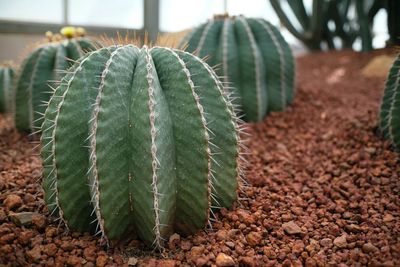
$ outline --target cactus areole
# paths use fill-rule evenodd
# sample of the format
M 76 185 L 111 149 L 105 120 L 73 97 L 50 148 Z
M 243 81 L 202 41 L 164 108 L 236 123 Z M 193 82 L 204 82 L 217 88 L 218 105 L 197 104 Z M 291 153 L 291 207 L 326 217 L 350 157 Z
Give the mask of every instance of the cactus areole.
M 243 112 L 246 121 L 261 121 L 269 111 L 281 111 L 293 100 L 295 72 L 294 60 L 291 50 L 277 29 L 268 22 L 262 19 L 246 18 L 242 16 L 232 17 L 225 15 L 219 15 L 196 28 L 181 41 L 181 48 L 186 47 L 187 52 L 194 52 L 201 58 L 208 57 L 207 62 L 212 66 L 216 66 L 218 75 L 223 77 L 225 82 L 236 89 L 235 102 Z
M 171 233 L 176 232 L 186 235 L 194 233 L 208 224 L 214 207 L 231 207 L 237 196 L 239 165 L 239 130 L 234 112 L 221 84 L 212 69 L 200 59 L 186 52 L 158 47 L 140 49 L 132 45 L 107 47 L 93 52 L 75 64 L 64 78 L 52 97 L 46 111 L 42 128 L 42 156 L 44 163 L 44 180 L 45 198 L 51 212 L 58 215 L 70 229 L 100 234 L 108 240 L 117 240 L 138 235 L 147 245 L 161 247 L 164 241 Z
M 17 78 L 15 94 L 15 124 L 18 130 L 25 132 L 36 132 L 40 127 L 43 121 L 42 118 L 50 97 L 53 92 L 52 88 L 56 87 L 55 81 L 60 80 L 67 69 L 74 63 L 72 62 L 83 56 L 86 52 L 95 50 L 95 45 L 90 39 L 82 37 L 70 38 L 62 40 L 61 35 L 54 35 L 50 32 L 46 32 L 46 36 L 50 42 L 42 45 L 35 49 L 24 61 L 18 73 Z
M 0 65 L 0 112 L 11 112 L 12 110 L 12 106 L 13 92 L 12 87 L 14 74 L 14 70 L 11 65 L 12 64 L 6 64 Z
M 400 54 L 399 54 L 393 64 L 389 72 L 384 91 L 384 93 L 380 109 L 379 120 L 379 126 L 381 131 L 384 138 L 390 139 L 396 148 L 400 150 Z

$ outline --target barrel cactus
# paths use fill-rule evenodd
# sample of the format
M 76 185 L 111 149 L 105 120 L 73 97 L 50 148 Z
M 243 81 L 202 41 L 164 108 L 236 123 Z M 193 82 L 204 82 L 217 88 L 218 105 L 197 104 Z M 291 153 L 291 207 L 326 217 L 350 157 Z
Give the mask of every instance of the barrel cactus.
M 392 141 L 396 148 L 400 148 L 400 54 L 394 62 L 389 72 L 384 91 L 384 94 L 380 109 L 379 120 L 379 126 L 381 130 L 383 137 Z
M 214 18 L 196 28 L 183 39 L 180 46 L 190 52 L 196 52 L 199 57 L 208 57 L 208 63 L 213 66 L 218 66 L 217 71 L 218 75 L 224 77 L 224 81 L 236 89 L 235 97 L 239 99 L 235 102 L 245 114 L 245 120 L 252 121 L 261 121 L 269 111 L 281 111 L 293 100 L 294 90 L 295 69 L 293 56 L 289 47 L 277 29 L 268 22 L 262 19 L 248 18 L 241 16 L 232 17 L 221 15 Z
M 175 231 L 187 236 L 206 226 L 215 207 L 230 207 L 237 198 L 239 163 L 239 129 L 233 108 L 213 70 L 200 59 L 186 52 L 159 47 L 150 48 L 127 45 L 106 47 L 89 54 L 74 65 L 63 79 L 51 98 L 45 114 L 41 137 L 45 199 L 51 213 L 58 214 L 69 228 L 78 231 L 87 231 L 100 234 L 109 241 L 118 240 L 126 236 L 139 236 L 146 244 L 161 247 L 165 239 Z
M 89 39 L 82 36 L 77 36 L 75 29 L 71 27 L 67 27 L 62 30 L 64 38 L 59 35 L 53 35 L 49 32 L 46 34 L 50 42 L 41 45 L 37 48 L 25 59 L 17 76 L 15 96 L 15 124 L 18 130 L 32 133 L 39 129 L 43 121 L 42 117 L 52 92 L 51 88 L 54 88 L 65 72 L 73 63 L 73 61 L 78 59 L 84 55 L 87 51 L 95 50 L 95 43 Z
M 13 92 L 12 87 L 14 74 L 14 70 L 11 64 L 9 63 L 5 63 L 1 65 L 0 66 L 0 112 L 10 112 L 12 109 L 12 104 Z

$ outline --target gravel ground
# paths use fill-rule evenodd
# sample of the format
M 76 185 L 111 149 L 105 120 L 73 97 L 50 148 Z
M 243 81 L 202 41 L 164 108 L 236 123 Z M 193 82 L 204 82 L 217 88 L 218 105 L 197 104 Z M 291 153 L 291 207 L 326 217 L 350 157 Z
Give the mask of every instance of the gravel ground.
M 30 265 L 53 266 L 118 266 L 125 265 L 154 266 L 216 266 L 400 266 L 400 164 L 396 154 L 387 141 L 382 141 L 376 133 L 377 115 L 385 78 L 366 78 L 361 75 L 361 68 L 366 65 L 373 56 L 391 52 L 383 50 L 368 54 L 359 54 L 349 51 L 312 54 L 298 59 L 297 97 L 294 104 L 285 112 L 272 114 L 262 123 L 249 125 L 250 134 L 247 177 L 251 186 L 245 187 L 239 201 L 232 210 L 223 209 L 218 214 L 219 221 L 213 224 L 213 230 L 185 238 L 175 234 L 170 239 L 163 255 L 146 250 L 141 242 L 136 240 L 110 248 L 101 245 L 100 240 L 86 234 L 68 233 L 48 216 L 40 187 L 41 165 L 40 157 L 32 154 L 33 144 L 29 143 L 28 137 L 17 133 L 11 127 L 11 119 L 0 114 L 0 266 L 26 266 Z

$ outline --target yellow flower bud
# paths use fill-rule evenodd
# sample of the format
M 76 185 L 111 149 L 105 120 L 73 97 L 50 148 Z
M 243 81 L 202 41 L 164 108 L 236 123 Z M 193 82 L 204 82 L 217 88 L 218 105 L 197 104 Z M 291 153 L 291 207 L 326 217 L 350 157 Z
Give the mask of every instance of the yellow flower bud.
M 69 26 L 67 27 L 63 27 L 60 32 L 61 34 L 67 38 L 69 38 L 69 39 L 74 37 L 76 32 L 76 31 L 75 27 Z
M 77 27 L 76 30 L 76 35 L 80 37 L 82 37 L 86 35 L 86 30 L 82 27 Z

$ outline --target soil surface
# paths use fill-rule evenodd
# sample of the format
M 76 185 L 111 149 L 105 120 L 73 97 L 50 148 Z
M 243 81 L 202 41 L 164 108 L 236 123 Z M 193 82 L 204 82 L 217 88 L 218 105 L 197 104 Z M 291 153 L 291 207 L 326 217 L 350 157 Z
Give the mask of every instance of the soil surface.
M 197 235 L 185 238 L 175 234 L 170 238 L 163 255 L 145 249 L 140 241 L 136 240 L 110 248 L 102 245 L 98 237 L 92 237 L 87 234 L 71 233 L 48 216 L 40 186 L 41 168 L 41 159 L 32 152 L 33 146 L 27 136 L 18 133 L 13 129 L 10 117 L 0 115 L 0 265 L 23 266 L 39 265 L 44 266 L 117 266 L 125 265 L 152 266 L 205 266 L 209 265 L 230 266 L 400 266 L 400 167 L 398 156 L 392 149 L 389 142 L 381 140 L 377 132 L 377 116 L 385 78 L 365 78 L 360 71 L 374 56 L 393 52 L 386 50 L 365 54 L 361 54 L 350 51 L 319 53 L 302 57 L 297 60 L 297 93 L 294 104 L 284 112 L 272 114 L 261 123 L 248 125 L 250 134 L 247 176 L 250 185 L 243 188 L 239 202 L 230 210 L 224 209 L 217 213 L 218 221 L 212 224 L 213 230 L 200 231 Z

